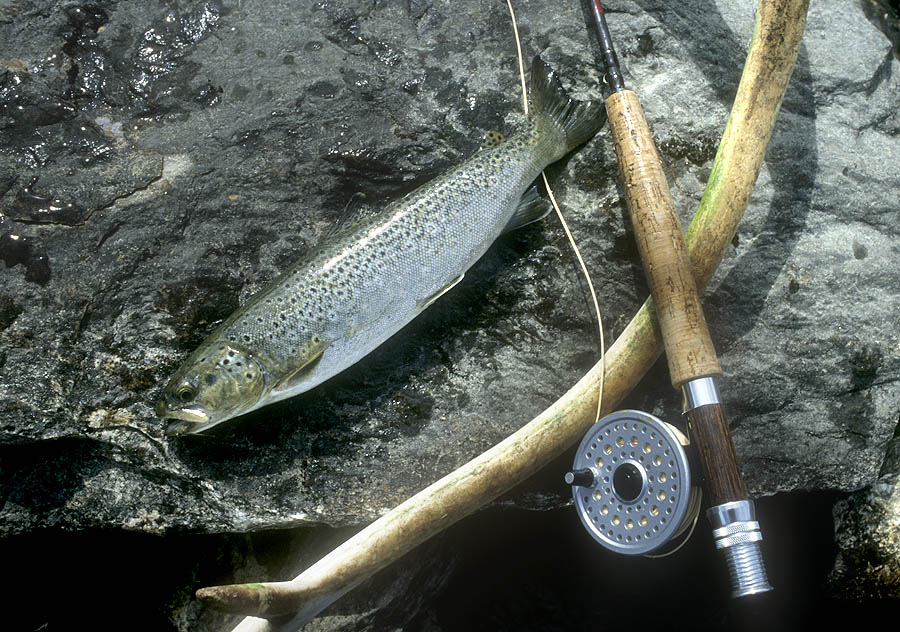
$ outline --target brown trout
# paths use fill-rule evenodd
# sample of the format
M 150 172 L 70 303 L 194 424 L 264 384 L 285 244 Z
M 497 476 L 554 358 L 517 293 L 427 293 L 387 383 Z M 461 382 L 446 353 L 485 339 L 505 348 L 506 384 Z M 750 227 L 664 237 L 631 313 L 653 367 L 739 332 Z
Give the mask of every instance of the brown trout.
M 501 234 L 544 217 L 550 208 L 531 185 L 543 169 L 592 137 L 606 120 L 602 103 L 574 101 L 567 96 L 554 72 L 537 56 L 531 68 L 532 108 L 525 127 L 507 139 L 491 134 L 494 141 L 457 167 L 427 183 L 357 225 L 335 235 L 292 266 L 223 322 L 185 361 L 166 386 L 156 409 L 159 417 L 175 419 L 167 428 L 168 435 L 195 434 L 232 418 L 308 390 L 358 362 L 454 286 Z

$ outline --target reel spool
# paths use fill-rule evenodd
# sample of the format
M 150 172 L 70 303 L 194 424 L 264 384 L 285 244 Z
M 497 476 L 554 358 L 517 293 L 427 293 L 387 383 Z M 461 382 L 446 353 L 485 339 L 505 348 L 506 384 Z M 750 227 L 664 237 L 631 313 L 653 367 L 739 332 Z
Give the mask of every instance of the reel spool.
M 609 550 L 629 555 L 648 554 L 662 548 L 684 533 L 696 520 L 701 504 L 701 488 L 693 486 L 690 466 L 685 450 L 689 442 L 686 436 L 673 426 L 650 414 L 634 410 L 623 410 L 608 415 L 597 422 L 584 437 L 576 453 L 572 472 L 567 473 L 565 479 L 572 487 L 576 507 L 581 522 L 594 539 Z

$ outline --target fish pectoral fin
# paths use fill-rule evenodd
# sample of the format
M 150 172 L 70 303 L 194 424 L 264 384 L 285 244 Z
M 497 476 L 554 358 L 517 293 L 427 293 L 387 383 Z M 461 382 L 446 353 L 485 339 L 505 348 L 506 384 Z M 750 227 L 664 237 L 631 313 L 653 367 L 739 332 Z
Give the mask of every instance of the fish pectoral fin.
M 320 343 L 317 345 L 310 347 L 307 357 L 299 367 L 279 380 L 273 387 L 273 392 L 281 392 L 291 389 L 296 386 L 312 372 L 317 367 L 330 343 Z
M 538 192 L 536 187 L 530 187 L 522 197 L 514 213 L 504 228 L 503 233 L 507 233 L 542 219 L 552 210 L 552 206 L 549 201 L 541 197 Z
M 465 273 L 463 273 L 438 290 L 419 302 L 417 306 L 420 311 L 425 309 L 435 302 L 439 298 L 464 279 Z

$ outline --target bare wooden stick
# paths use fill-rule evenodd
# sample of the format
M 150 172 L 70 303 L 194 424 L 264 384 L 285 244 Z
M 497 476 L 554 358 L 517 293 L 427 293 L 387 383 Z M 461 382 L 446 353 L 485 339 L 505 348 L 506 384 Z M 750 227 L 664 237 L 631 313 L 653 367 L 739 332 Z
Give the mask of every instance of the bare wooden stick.
M 289 623 L 276 623 L 256 616 L 246 617 L 234 632 L 267 632 L 295 630 L 350 589 L 419 544 L 507 490 L 554 458 L 583 435 L 593 422 L 600 376 L 599 363 L 559 400 L 510 437 L 420 492 L 363 530 L 289 582 L 278 582 L 203 588 L 197 596 L 207 604 L 229 612 L 273 616 L 278 613 L 299 612 Z M 719 147 L 704 197 L 686 235 L 697 288 L 705 287 L 730 243 L 753 189 L 800 44 L 808 0 L 760 0 L 754 34 L 735 102 Z M 647 300 L 608 352 L 603 408 L 611 410 L 655 362 L 662 350 L 662 339 L 653 314 L 653 303 Z

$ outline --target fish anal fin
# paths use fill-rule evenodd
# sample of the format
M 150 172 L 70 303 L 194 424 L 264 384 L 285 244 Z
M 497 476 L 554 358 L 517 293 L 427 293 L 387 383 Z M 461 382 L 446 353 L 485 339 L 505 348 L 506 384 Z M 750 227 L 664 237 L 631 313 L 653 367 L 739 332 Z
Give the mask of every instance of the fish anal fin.
M 424 310 L 432 304 L 456 285 L 463 279 L 465 274 L 463 273 L 452 280 L 447 284 L 418 303 L 419 310 Z
M 294 388 L 310 374 L 316 369 L 329 345 L 328 343 L 312 344 L 305 355 L 307 356 L 301 365 L 280 379 L 273 387 L 273 392 L 282 392 Z
M 539 195 L 536 187 L 530 187 L 522 197 L 514 213 L 504 228 L 503 233 L 507 233 L 540 220 L 547 216 L 552 209 L 550 202 Z

